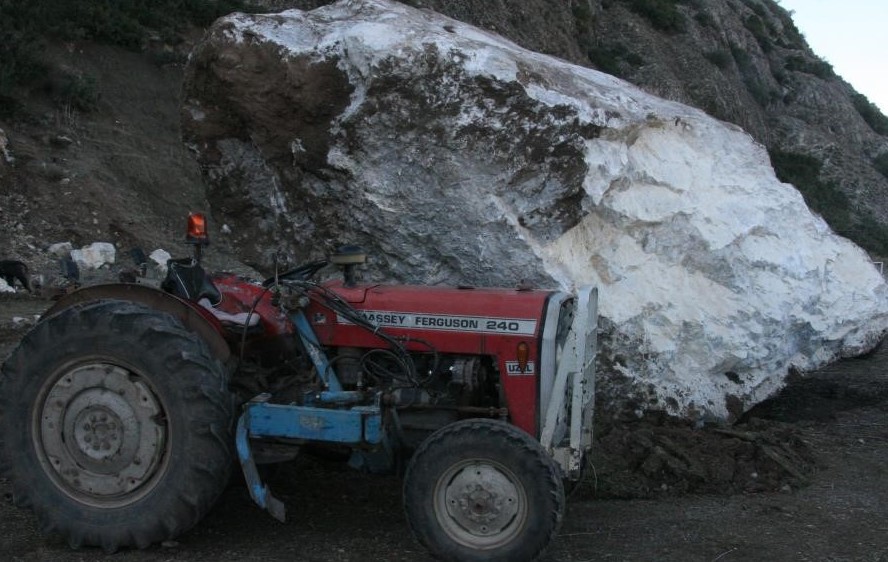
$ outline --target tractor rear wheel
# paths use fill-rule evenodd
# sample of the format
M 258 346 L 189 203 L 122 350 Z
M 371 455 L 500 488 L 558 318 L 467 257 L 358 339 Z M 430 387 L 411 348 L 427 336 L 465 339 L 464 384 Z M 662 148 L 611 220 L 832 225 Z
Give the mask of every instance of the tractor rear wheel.
M 33 508 L 43 531 L 61 533 L 73 547 L 96 545 L 110 552 L 126 546 L 142 547 L 177 536 L 194 525 L 210 508 L 227 483 L 232 465 L 233 401 L 227 388 L 227 371 L 198 336 L 186 330 L 176 318 L 135 303 L 108 300 L 76 305 L 42 321 L 28 334 L 4 366 L 0 380 L 0 473 L 11 481 L 15 503 Z
M 565 501 L 560 469 L 537 441 L 521 430 L 504 422 L 493 420 L 475 419 L 454 423 L 435 432 L 420 445 L 407 468 L 404 485 L 405 508 L 409 525 L 417 539 L 440 559 L 457 561 L 532 561 L 540 557 L 560 527 Z

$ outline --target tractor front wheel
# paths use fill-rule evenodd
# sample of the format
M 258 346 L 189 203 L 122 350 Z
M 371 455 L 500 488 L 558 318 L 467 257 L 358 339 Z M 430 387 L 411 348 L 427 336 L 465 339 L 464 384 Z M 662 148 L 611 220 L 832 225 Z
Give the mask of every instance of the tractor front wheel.
M 135 303 L 107 300 L 71 307 L 39 323 L 25 338 L 4 366 L 0 383 L 0 472 L 11 481 L 15 503 L 33 508 L 44 531 L 60 532 L 72 546 L 93 545 L 112 551 L 125 546 L 141 547 L 176 536 L 191 527 L 207 512 L 228 481 L 232 462 L 233 401 L 227 388 L 227 371 L 198 336 L 186 330 L 176 318 Z
M 495 420 L 474 419 L 454 423 L 435 432 L 418 448 L 407 469 L 404 486 L 405 509 L 409 525 L 417 539 L 440 559 L 457 561 L 531 561 L 539 558 L 559 529 L 565 505 L 564 489 L 559 468 L 538 442 L 514 426 Z

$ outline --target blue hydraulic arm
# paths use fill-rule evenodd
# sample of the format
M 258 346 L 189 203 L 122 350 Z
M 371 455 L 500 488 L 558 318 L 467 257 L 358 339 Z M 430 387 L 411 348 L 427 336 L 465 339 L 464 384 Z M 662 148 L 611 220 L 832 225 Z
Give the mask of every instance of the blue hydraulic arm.
M 302 310 L 299 310 L 291 316 L 291 321 L 294 325 L 304 347 L 310 357 L 319 377 L 329 391 L 335 392 L 342 391 L 342 387 L 318 341 L 317 337 Z

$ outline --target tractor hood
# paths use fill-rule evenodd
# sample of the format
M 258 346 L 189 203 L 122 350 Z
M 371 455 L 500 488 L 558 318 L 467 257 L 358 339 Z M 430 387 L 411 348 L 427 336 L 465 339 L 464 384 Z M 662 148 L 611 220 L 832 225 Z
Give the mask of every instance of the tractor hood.
M 545 304 L 548 298 L 554 291 L 514 289 L 459 287 L 437 287 L 402 285 L 372 285 L 346 287 L 339 280 L 325 286 L 354 306 L 378 326 L 412 329 L 455 330 L 484 333 L 502 333 L 515 335 L 534 336 L 538 334 L 541 327 Z

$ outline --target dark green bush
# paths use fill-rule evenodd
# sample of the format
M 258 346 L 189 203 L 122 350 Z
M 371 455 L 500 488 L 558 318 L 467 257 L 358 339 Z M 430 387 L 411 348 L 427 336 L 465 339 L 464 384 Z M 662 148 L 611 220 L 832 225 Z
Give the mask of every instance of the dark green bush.
M 12 16 L 10 5 L 0 0 L 0 98 L 6 98 L 12 95 L 18 84 L 29 82 L 46 75 L 46 67 L 41 63 L 42 46 L 35 35 L 26 29 Z
M 851 98 L 855 108 L 864 120 L 874 132 L 884 136 L 888 136 L 888 118 L 879 109 L 879 108 L 870 102 L 867 97 L 862 94 L 854 93 Z
M 811 74 L 823 79 L 829 79 L 835 76 L 832 66 L 828 62 L 818 59 L 813 61 L 799 55 L 792 55 L 785 60 L 785 69 L 791 71 L 796 71 Z
M 708 28 L 712 28 L 716 27 L 716 23 L 714 18 L 707 12 L 700 11 L 695 14 L 694 18 L 701 27 Z
M 217 17 L 236 10 L 244 10 L 246 6 L 243 0 L 0 0 L 0 97 L 7 96 L 19 85 L 28 83 L 45 76 L 46 70 L 41 63 L 41 49 L 45 39 L 75 40 L 87 39 L 138 50 L 148 37 L 156 33 L 163 37 L 171 37 L 189 25 L 205 26 Z M 71 83 L 72 95 L 79 99 L 77 92 L 83 93 L 90 85 Z
M 758 105 L 764 108 L 773 102 L 777 101 L 780 97 L 780 93 L 770 89 L 758 78 L 751 75 L 744 75 L 744 83 L 751 95 Z
M 717 67 L 724 70 L 729 67 L 732 59 L 731 54 L 722 50 L 716 50 L 704 52 L 703 56 Z
M 850 231 L 845 235 L 859 245 L 873 254 L 879 256 L 888 256 L 888 227 L 880 223 L 869 211 L 863 211 Z
M 686 31 L 686 25 L 685 18 L 677 8 L 676 5 L 683 2 L 676 0 L 625 0 L 628 4 L 629 9 L 647 19 L 654 28 L 661 31 L 672 34 L 682 33 Z
M 767 18 L 767 11 L 763 5 L 758 2 L 750 0 L 746 0 L 745 2 L 747 6 L 755 12 L 759 17 L 763 18 Z
M 877 171 L 878 171 L 884 176 L 888 179 L 888 152 L 879 155 L 873 159 L 873 165 Z
M 627 67 L 636 68 L 644 64 L 644 60 L 636 53 L 629 50 L 625 45 L 619 43 L 614 45 L 606 46 L 601 45 L 592 47 L 587 50 L 587 55 L 595 67 L 603 72 L 616 76 L 624 76 Z
M 802 194 L 808 206 L 813 210 L 819 213 L 835 231 L 842 233 L 849 233 L 852 228 L 851 206 L 848 197 L 832 182 L 825 182 L 820 179 L 822 161 L 815 157 L 798 153 L 783 151 L 772 148 L 769 152 L 772 164 L 779 179 L 784 182 L 793 184 Z
M 771 67 L 771 73 L 774 78 L 779 84 L 784 85 L 788 83 L 789 79 L 789 75 L 785 71 L 781 70 L 775 70 Z
M 244 9 L 244 2 L 237 0 L 29 0 L 27 9 L 31 18 L 37 18 L 44 33 L 63 39 L 89 39 L 130 48 L 138 48 L 150 31 L 163 32 L 170 30 L 180 30 L 190 24 L 205 26 L 212 22 L 215 18 L 230 12 Z
M 758 15 L 750 15 L 744 19 L 744 26 L 755 38 L 760 47 L 764 53 L 770 53 L 773 49 L 773 42 L 766 29 L 764 21 Z
M 768 7 L 773 15 L 780 23 L 782 30 L 780 44 L 786 48 L 802 50 L 805 46 L 805 42 L 804 38 L 797 28 L 790 15 L 785 9 L 773 2 L 769 2 Z
M 59 89 L 55 94 L 59 102 L 64 105 L 69 105 L 81 111 L 91 111 L 97 108 L 99 98 L 99 94 L 95 78 L 89 75 L 69 74 L 65 74 Z
M 575 4 L 572 9 L 576 31 L 576 36 L 577 42 L 581 49 L 585 51 L 595 48 L 594 29 L 594 19 L 588 3 L 583 1 Z
M 573 5 L 572 9 L 572 13 L 578 28 L 584 28 L 589 27 L 592 23 L 592 13 L 587 2 L 581 1 Z
M 734 44 L 730 44 L 730 50 L 731 54 L 738 68 L 742 72 L 748 72 L 754 69 L 752 62 L 752 58 L 747 51 L 738 45 Z

